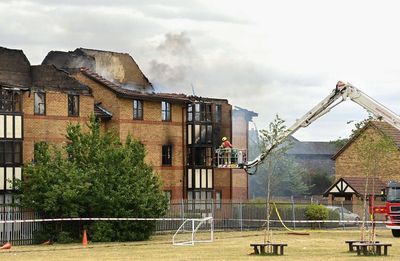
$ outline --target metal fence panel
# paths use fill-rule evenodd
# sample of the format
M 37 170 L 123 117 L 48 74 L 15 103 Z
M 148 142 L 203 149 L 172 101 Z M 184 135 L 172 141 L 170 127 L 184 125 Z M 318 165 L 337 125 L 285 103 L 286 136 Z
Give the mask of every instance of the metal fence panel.
M 184 200 L 175 202 L 171 202 L 165 216 L 166 220 L 162 220 L 156 221 L 156 233 L 164 233 L 175 232 L 186 218 L 195 218 L 214 217 L 214 230 L 240 230 L 261 229 L 266 225 L 267 213 L 267 207 L 265 202 L 253 202 L 217 201 L 208 200 L 204 201 Z M 271 228 L 283 228 L 283 224 L 278 220 L 282 219 L 287 227 L 292 228 L 309 228 L 314 224 L 306 223 L 295 223 L 294 221 L 306 220 L 305 214 L 307 207 L 311 204 L 319 204 L 335 206 L 353 212 L 362 218 L 363 206 L 362 201 L 354 202 L 338 201 L 328 202 L 327 200 L 319 198 L 303 198 L 299 199 L 287 198 L 273 198 L 274 205 L 271 205 L 270 220 L 272 220 L 270 224 Z M 0 224 L 0 242 L 10 242 L 15 245 L 20 245 L 33 244 L 33 238 L 34 232 L 42 228 L 42 223 L 30 222 L 32 223 L 25 223 Z M 0 208 L 0 220 L 15 220 L 36 219 L 40 218 L 38 214 L 28 210 L 25 210 L 15 207 L 3 205 Z M 338 222 L 325 222 L 321 224 L 317 227 L 328 228 L 350 227 L 355 228 L 357 224 L 339 222 L 340 216 L 344 214 L 343 211 L 335 215 L 332 210 L 328 219 L 334 219 Z M 72 222 L 64 225 L 77 226 L 77 231 L 81 224 Z M 377 216 L 377 220 L 383 220 L 383 216 Z M 366 213 L 367 221 L 371 216 Z M 168 218 L 173 218 L 176 220 L 168 220 Z M 275 206 L 279 214 L 275 210 Z

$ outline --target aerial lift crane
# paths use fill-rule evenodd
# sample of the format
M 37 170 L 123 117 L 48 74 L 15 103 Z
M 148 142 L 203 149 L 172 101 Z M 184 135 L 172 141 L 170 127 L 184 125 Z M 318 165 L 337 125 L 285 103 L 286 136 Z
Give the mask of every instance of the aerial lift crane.
M 296 132 L 298 129 L 307 127 L 313 122 L 328 112 L 333 108 L 345 100 L 349 99 L 358 104 L 374 115 L 378 119 L 386 122 L 400 131 L 400 116 L 390 110 L 383 105 L 373 99 L 366 94 L 349 83 L 339 81 L 336 85 L 335 90 L 308 112 L 294 124 L 278 137 L 277 142 L 268 148 L 252 161 L 243 164 L 243 167 L 249 175 L 255 174 L 254 169 L 266 159 L 273 149 L 283 142 L 286 138 Z M 374 213 L 384 214 L 386 218 L 386 227 L 392 230 L 393 237 L 400 237 L 400 183 L 391 181 L 383 193 L 383 200 L 386 201 L 385 206 L 379 207 L 370 207 L 370 212 L 376 214 Z M 373 200 L 373 195 L 370 201 L 370 205 Z
M 324 99 L 302 117 L 299 119 L 289 128 L 278 137 L 277 142 L 263 152 L 253 160 L 243 164 L 243 167 L 249 175 L 255 174 L 254 169 L 266 159 L 273 149 L 274 149 L 280 144 L 289 136 L 296 132 L 298 129 L 307 127 L 316 120 L 327 113 L 333 108 L 345 100 L 349 99 L 358 104 L 374 115 L 377 119 L 382 120 L 388 123 L 392 126 L 400 130 L 400 116 L 399 116 L 381 104 L 370 97 L 366 94 L 349 83 L 339 81 L 336 85 L 335 89 Z

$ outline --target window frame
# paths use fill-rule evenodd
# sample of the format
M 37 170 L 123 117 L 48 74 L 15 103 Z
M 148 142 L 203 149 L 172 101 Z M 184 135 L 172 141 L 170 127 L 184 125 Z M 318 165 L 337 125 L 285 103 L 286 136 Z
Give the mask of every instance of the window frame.
M 39 92 L 34 92 L 34 115 L 46 115 L 46 94 L 47 93 L 38 91 Z M 43 103 L 39 103 L 37 104 L 37 95 L 43 95 Z M 42 104 L 43 106 L 43 112 L 40 111 L 40 105 Z M 38 104 L 38 113 L 36 105 L 37 106 Z
M 0 142 L 0 166 L 19 166 L 23 164 L 23 144 L 22 140 L 3 140 L 1 141 Z
M 222 123 L 222 105 L 220 104 L 216 104 L 215 107 L 215 115 L 214 119 L 215 123 Z
M 161 158 L 162 158 L 161 160 L 162 166 L 172 166 L 173 156 L 173 150 L 172 145 L 168 144 L 170 145 L 162 145 L 162 149 Z
M 22 112 L 22 95 L 20 91 L 17 91 L 5 89 L 0 89 L 0 112 L 13 113 L 18 113 Z
M 80 109 L 80 96 L 75 94 L 68 94 L 68 116 L 71 117 L 79 117 Z M 77 102 L 77 109 L 76 113 L 74 110 L 75 108 L 75 102 Z M 75 99 L 76 97 L 76 101 Z
M 172 113 L 171 107 L 171 103 L 167 101 L 161 101 L 161 120 L 164 121 L 171 121 L 172 119 L 171 111 Z
M 143 110 L 143 101 L 138 99 L 134 99 L 132 102 L 133 112 L 133 119 L 136 120 L 143 120 L 144 115 Z

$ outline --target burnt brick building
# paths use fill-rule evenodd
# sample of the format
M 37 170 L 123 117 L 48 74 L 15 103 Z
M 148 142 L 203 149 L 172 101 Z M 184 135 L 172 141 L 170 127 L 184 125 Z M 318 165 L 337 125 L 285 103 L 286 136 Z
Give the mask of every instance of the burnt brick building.
M 51 51 L 40 65 L 32 66 L 22 51 L 0 48 L 0 204 L 12 203 L 13 180 L 23 178 L 23 165 L 33 159 L 35 143 L 44 142 L 61 145 L 65 143 L 65 131 L 68 123 L 79 123 L 84 124 L 92 112 L 100 120 L 102 130 L 114 130 L 122 140 L 129 134 L 138 139 L 145 145 L 147 151 L 146 162 L 152 165 L 163 181 L 163 189 L 171 200 L 187 199 L 191 200 L 217 199 L 242 200 L 247 199 L 247 175 L 243 170 L 219 169 L 214 167 L 214 151 L 220 144 L 221 137 L 226 136 L 237 142 L 242 148 L 247 146 L 245 139 L 249 120 L 257 114 L 252 114 L 232 120 L 232 107 L 226 99 L 205 98 L 171 93 L 155 93 L 152 85 L 129 54 L 79 48 L 72 52 Z

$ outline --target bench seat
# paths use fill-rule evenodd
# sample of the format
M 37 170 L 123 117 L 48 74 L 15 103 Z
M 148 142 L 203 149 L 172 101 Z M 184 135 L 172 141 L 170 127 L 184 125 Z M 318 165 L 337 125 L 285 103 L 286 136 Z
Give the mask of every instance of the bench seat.
M 377 255 L 387 255 L 388 253 L 388 247 L 392 246 L 392 244 L 388 243 L 381 243 L 367 242 L 364 242 L 360 243 L 353 243 L 353 246 L 356 247 L 357 253 L 357 255 L 362 255 L 360 254 L 369 255 L 370 253 L 369 248 L 373 247 L 373 252 Z M 382 254 L 382 246 L 384 250 Z
M 284 247 L 288 245 L 285 243 L 254 243 L 249 245 L 254 248 L 254 254 L 258 255 L 261 254 L 268 254 L 283 255 L 284 253 Z M 267 252 L 266 250 L 267 247 Z

